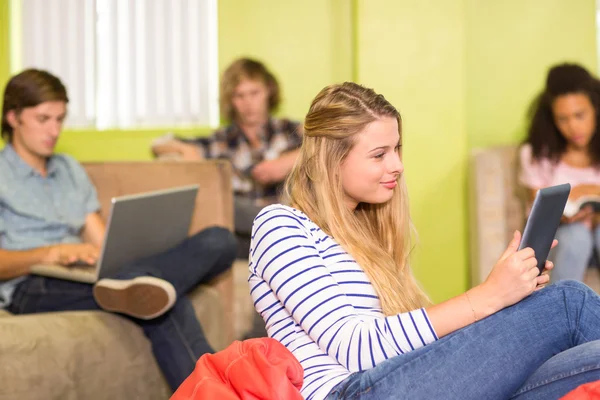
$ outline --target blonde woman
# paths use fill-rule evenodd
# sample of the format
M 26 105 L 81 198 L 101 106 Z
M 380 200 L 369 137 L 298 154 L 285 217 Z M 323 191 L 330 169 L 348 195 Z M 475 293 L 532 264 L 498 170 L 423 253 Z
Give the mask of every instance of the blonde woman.
M 351 82 L 324 88 L 313 101 L 305 120 L 305 135 L 299 156 L 285 185 L 291 206 L 271 205 L 262 210 L 254 221 L 249 282 L 256 310 L 262 315 L 269 335 L 282 343 L 294 354 L 304 368 L 303 396 L 308 399 L 423 399 L 541 399 L 556 398 L 584 382 L 600 379 L 600 298 L 587 287 L 571 280 L 547 287 L 548 274 L 539 276 L 532 248 L 517 251 L 521 235 L 517 232 L 484 284 L 434 306 L 415 281 L 408 265 L 412 224 L 408 212 L 408 202 L 401 158 L 402 134 L 400 113 L 380 94 Z

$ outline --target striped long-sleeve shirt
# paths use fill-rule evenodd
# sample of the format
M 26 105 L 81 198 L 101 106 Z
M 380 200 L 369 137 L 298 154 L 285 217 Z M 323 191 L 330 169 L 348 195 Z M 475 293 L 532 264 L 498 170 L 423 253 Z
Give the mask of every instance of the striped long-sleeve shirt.
M 437 340 L 436 334 L 424 309 L 386 317 L 382 312 L 379 299 L 365 273 L 350 255 L 331 237 L 327 235 L 302 212 L 284 205 L 274 205 L 264 208 L 254 221 L 252 241 L 249 284 L 255 307 L 265 321 L 268 334 L 286 346 L 295 356 L 304 368 L 304 382 L 301 394 L 307 399 L 324 399 L 332 388 L 354 372 L 372 368 L 388 358 L 411 351 Z

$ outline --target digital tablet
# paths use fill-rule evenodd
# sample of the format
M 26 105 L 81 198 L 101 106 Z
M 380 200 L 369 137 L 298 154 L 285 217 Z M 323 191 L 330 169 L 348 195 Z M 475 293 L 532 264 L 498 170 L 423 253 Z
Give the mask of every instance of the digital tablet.
M 543 272 L 547 258 L 569 196 L 571 188 L 570 184 L 563 184 L 542 189 L 538 191 L 534 200 L 532 208 L 524 229 L 519 249 L 530 247 L 535 251 L 538 269 Z

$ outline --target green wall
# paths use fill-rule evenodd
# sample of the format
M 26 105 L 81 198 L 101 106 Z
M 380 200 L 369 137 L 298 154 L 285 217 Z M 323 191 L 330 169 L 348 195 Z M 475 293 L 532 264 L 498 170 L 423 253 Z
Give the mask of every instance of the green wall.
M 442 300 L 459 293 L 466 287 L 467 267 L 465 189 L 467 142 L 465 123 L 464 69 L 465 65 L 464 17 L 462 3 L 444 0 L 361 0 L 358 9 L 358 81 L 380 92 L 398 108 L 403 118 L 403 153 L 413 219 L 419 233 L 419 244 L 416 249 L 414 263 L 416 275 L 435 300 Z
M 516 143 L 522 138 L 525 112 L 532 97 L 541 88 L 547 68 L 555 62 L 566 60 L 580 62 L 596 72 L 596 29 L 594 0 L 511 0 L 502 2 L 474 0 L 457 1 L 435 0 L 425 2 L 417 0 L 359 0 L 356 12 L 356 80 L 383 93 L 399 108 L 403 116 L 405 165 L 414 221 L 420 233 L 420 243 L 415 253 L 414 264 L 416 275 L 435 300 L 445 299 L 466 289 L 468 280 L 468 260 L 466 175 L 469 150 L 474 147 Z
M 470 147 L 477 147 L 517 143 L 524 137 L 526 126 L 526 112 L 532 99 L 543 88 L 545 76 L 549 67 L 557 62 L 572 61 L 581 63 L 593 72 L 597 72 L 596 43 L 596 0 L 512 0 L 494 1 L 466 0 L 466 23 L 467 127 Z
M 441 301 L 466 289 L 468 278 L 466 170 L 469 150 L 474 147 L 517 142 L 522 137 L 525 109 L 532 97 L 541 87 L 546 70 L 551 64 L 563 60 L 578 61 L 596 71 L 595 0 L 507 0 L 503 2 L 480 0 L 313 0 L 292 3 L 274 0 L 219 0 L 219 62 L 221 70 L 236 57 L 245 56 L 260 58 L 272 68 L 282 83 L 285 101 L 280 114 L 301 119 L 315 94 L 327 84 L 353 79 L 381 92 L 400 110 L 404 121 L 404 159 L 414 221 L 420 234 L 413 263 L 416 274 L 435 301 Z M 150 159 L 149 142 L 169 128 L 156 128 L 141 132 L 123 131 L 94 132 L 70 131 L 64 133 L 58 149 L 70 153 L 82 160 Z M 0 0 L 0 81 L 6 76 L 8 57 L 6 46 L 8 33 L 6 0 Z M 180 130 L 180 134 L 207 133 L 206 128 Z
M 236 58 L 247 56 L 263 60 L 274 72 L 282 84 L 284 102 L 280 114 L 302 119 L 306 113 L 311 102 L 320 89 L 329 84 L 353 79 L 352 62 L 352 0 L 305 0 L 301 2 L 270 0 L 247 1 L 223 0 L 219 2 L 219 63 L 221 71 Z
M 0 98 L 2 97 L 3 89 L 10 74 L 9 42 L 10 22 L 10 13 L 8 0 L 0 0 L 0 89 Z

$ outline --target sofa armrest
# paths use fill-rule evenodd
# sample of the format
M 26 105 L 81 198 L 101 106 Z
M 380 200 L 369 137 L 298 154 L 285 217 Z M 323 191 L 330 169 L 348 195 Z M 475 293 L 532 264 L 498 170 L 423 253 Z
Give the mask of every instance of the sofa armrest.
M 471 156 L 469 187 L 469 201 L 471 268 L 471 285 L 477 285 L 485 279 L 505 249 L 515 229 L 522 229 L 524 218 L 524 206 L 521 190 L 517 183 L 517 146 L 504 146 L 484 149 L 476 149 L 472 151 Z

